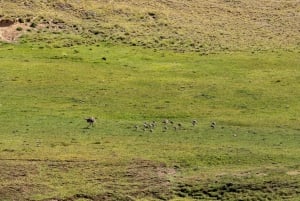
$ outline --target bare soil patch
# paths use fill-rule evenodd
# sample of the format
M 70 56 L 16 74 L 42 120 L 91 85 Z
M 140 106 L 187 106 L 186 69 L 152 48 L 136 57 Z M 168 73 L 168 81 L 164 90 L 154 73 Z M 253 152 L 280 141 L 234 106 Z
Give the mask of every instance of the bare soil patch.
M 15 22 L 12 20 L 7 19 L 4 19 L 0 20 L 0 27 L 8 27 L 14 24 Z
M 5 19 L 0 19 L 0 40 L 6 42 L 13 42 L 17 41 L 17 39 L 29 29 L 31 28 L 26 24 L 17 22 L 13 20 Z

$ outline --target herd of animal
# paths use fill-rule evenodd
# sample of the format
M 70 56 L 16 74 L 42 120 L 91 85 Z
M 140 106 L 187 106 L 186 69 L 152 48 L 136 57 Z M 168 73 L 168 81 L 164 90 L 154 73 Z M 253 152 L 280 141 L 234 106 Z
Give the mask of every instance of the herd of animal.
M 165 132 L 170 129 L 172 129 L 175 131 L 185 129 L 182 123 L 173 121 L 168 119 L 165 119 L 160 122 L 153 121 L 149 122 L 145 122 L 141 125 L 135 125 L 134 128 L 137 131 L 142 131 L 147 132 L 145 131 L 154 132 L 155 129 L 160 129 L 164 132 Z M 194 120 L 191 121 L 191 126 L 195 127 L 198 123 L 198 121 L 194 119 Z M 212 122 L 210 126 L 211 128 L 215 128 L 216 126 L 216 122 Z
M 174 121 L 167 119 L 165 119 L 160 122 L 153 121 L 149 122 L 145 122 L 141 125 L 135 125 L 134 128 L 137 132 L 138 131 L 140 130 L 146 132 L 144 131 L 154 132 L 155 129 L 160 127 L 161 128 L 163 132 L 165 132 L 170 129 L 172 129 L 176 131 L 182 129 L 183 129 L 183 124 L 179 122 L 175 123 Z M 96 118 L 94 117 L 87 117 L 89 118 L 85 118 L 85 119 L 88 124 L 87 128 L 92 127 L 94 127 L 95 121 L 96 123 Z M 191 121 L 191 124 L 193 127 L 197 125 L 198 123 L 198 121 L 194 119 L 194 120 Z M 216 126 L 216 122 L 211 122 L 210 127 L 214 129 Z

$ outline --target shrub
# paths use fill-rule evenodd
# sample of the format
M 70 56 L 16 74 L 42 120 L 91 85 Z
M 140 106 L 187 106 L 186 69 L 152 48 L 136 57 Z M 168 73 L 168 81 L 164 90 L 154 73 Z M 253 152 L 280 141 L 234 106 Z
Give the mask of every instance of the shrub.
M 18 31 L 22 31 L 24 29 L 21 27 L 17 27 L 16 30 Z
M 31 23 L 30 27 L 35 28 L 37 27 L 37 24 L 33 22 L 34 23 Z
M 19 23 L 24 23 L 24 19 L 20 18 L 18 20 Z

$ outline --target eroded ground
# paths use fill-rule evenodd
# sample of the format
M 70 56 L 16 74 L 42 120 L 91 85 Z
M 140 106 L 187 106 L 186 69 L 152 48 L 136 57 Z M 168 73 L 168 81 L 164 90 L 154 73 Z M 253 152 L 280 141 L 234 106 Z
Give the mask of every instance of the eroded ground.
M 27 200 L 34 201 L 38 200 L 49 201 L 64 201 L 87 200 L 99 201 L 104 200 L 134 200 L 139 199 L 170 200 L 176 197 L 183 197 L 204 200 L 229 200 L 234 199 L 253 200 L 257 199 L 268 200 L 288 200 L 296 197 L 300 194 L 299 174 L 297 169 L 291 170 L 286 172 L 282 171 L 269 170 L 251 171 L 227 174 L 219 174 L 207 179 L 200 176 L 184 178 L 179 167 L 169 167 L 163 163 L 140 159 L 134 159 L 126 163 L 102 163 L 95 161 L 61 161 L 39 160 L 0 160 L 0 176 L 1 180 L 0 191 L 0 200 Z M 59 189 L 66 189 L 64 193 L 57 194 Z M 286 180 L 281 179 L 285 175 Z

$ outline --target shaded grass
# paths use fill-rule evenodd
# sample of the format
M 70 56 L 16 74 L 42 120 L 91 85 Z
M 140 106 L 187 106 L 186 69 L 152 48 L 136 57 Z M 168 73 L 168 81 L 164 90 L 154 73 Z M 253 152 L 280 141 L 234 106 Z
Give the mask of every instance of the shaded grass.
M 214 199 L 235 200 L 245 196 L 245 200 L 262 199 L 293 199 L 299 192 L 299 173 L 292 176 L 286 173 L 299 170 L 299 112 L 299 59 L 295 53 L 285 52 L 267 52 L 259 54 L 241 53 L 216 55 L 203 57 L 198 54 L 181 54 L 164 51 L 154 52 L 149 50 L 104 44 L 96 46 L 78 46 L 70 48 L 43 48 L 46 44 L 27 43 L 16 45 L 1 44 L 0 53 L 1 60 L 0 69 L 0 136 L 0 164 L 3 170 L 0 175 L 0 198 L 5 200 L 22 199 L 40 200 L 53 198 L 75 200 L 81 198 L 96 200 L 164 199 L 168 200 L 180 196 L 193 199 Z M 161 121 L 166 118 L 182 124 L 182 128 L 176 131 L 171 127 L 165 132 Z M 153 133 L 142 131 L 142 124 L 155 120 L 158 124 Z M 97 126 L 87 129 L 83 118 L 92 115 L 97 117 Z M 216 130 L 210 128 L 211 120 L 217 122 Z M 199 123 L 195 128 L 191 124 L 192 119 L 197 119 Z M 137 132 L 134 125 L 139 125 Z

